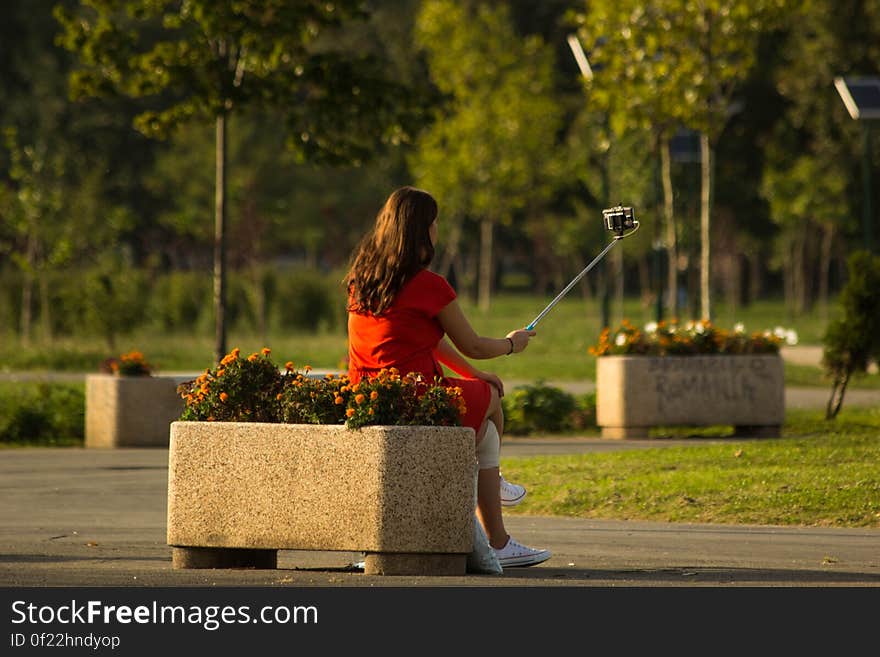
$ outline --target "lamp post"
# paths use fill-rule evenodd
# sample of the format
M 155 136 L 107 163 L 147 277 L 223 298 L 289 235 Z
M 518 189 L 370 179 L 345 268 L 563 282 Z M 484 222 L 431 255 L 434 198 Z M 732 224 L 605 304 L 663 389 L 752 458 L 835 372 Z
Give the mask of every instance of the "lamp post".
M 871 161 L 872 145 L 872 122 L 880 118 L 880 77 L 855 77 L 849 78 L 837 77 L 834 81 L 835 86 L 852 119 L 861 122 L 863 156 L 862 167 L 863 189 L 863 236 L 865 248 L 873 253 L 873 225 L 874 221 L 872 197 L 872 165 Z

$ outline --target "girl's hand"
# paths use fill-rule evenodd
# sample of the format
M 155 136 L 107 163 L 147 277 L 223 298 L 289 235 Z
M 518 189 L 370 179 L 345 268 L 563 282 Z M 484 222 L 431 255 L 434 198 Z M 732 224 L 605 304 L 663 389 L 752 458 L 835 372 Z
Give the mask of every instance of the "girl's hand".
M 512 340 L 513 344 L 513 353 L 519 353 L 525 350 L 529 343 L 530 338 L 536 336 L 536 331 L 523 329 L 520 329 L 509 332 L 506 337 Z
M 476 378 L 486 381 L 497 389 L 500 397 L 504 397 L 504 392 L 503 383 L 499 377 L 495 373 L 481 371 L 477 371 L 475 374 Z

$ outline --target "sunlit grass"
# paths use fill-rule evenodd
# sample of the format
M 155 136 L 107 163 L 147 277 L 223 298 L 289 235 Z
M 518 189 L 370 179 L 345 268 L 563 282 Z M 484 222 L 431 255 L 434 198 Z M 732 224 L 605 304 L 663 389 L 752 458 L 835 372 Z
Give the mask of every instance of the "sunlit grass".
M 509 511 L 515 513 L 600 518 L 692 522 L 869 527 L 880 526 L 880 409 L 845 409 L 835 421 L 825 421 L 819 411 L 790 411 L 782 439 L 734 440 L 721 444 L 695 444 L 691 447 L 670 447 L 577 455 L 501 459 L 505 477 L 528 487 L 529 495 L 521 506 Z

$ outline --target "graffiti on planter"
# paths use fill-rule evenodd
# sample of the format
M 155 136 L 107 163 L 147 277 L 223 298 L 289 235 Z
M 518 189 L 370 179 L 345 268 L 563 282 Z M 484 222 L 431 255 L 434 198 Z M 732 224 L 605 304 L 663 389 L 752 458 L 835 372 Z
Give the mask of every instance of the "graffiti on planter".
M 751 405 L 759 402 L 759 396 L 779 385 L 777 373 L 768 370 L 766 358 L 713 358 L 687 357 L 653 359 L 649 368 L 654 377 L 657 411 L 662 415 L 700 408 L 704 411 L 713 407 L 723 408 L 732 405 Z

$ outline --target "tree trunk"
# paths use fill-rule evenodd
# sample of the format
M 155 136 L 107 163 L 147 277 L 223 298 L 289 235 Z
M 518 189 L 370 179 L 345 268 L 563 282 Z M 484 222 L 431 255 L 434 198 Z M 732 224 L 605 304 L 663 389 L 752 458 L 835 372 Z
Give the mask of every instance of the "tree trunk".
M 22 292 L 22 302 L 20 318 L 20 340 L 22 345 L 27 346 L 30 342 L 31 338 L 32 320 L 34 277 L 37 257 L 37 241 L 32 231 L 28 238 L 27 245 L 26 259 L 27 263 L 23 269 Z
M 818 294 L 820 309 L 820 316 L 823 321 L 827 321 L 828 317 L 829 288 L 830 282 L 830 270 L 832 255 L 832 251 L 834 232 L 834 224 L 824 224 L 823 227 L 822 241 L 820 255 L 820 265 L 819 288 Z
M 219 114 L 216 119 L 215 152 L 215 223 L 214 246 L 214 297 L 215 319 L 215 346 L 214 350 L 215 362 L 219 363 L 226 353 L 226 242 L 226 161 L 227 157 L 226 136 L 226 114 Z
M 707 134 L 702 132 L 700 136 L 701 152 L 701 253 L 700 282 L 701 300 L 700 309 L 702 319 L 712 320 L 711 293 L 711 266 L 710 221 L 713 197 L 712 190 L 713 178 L 712 173 L 714 153 Z
M 479 308 L 483 311 L 488 311 L 490 307 L 492 283 L 493 223 L 492 219 L 484 218 L 481 222 L 480 258 L 479 269 L 479 293 L 478 302 Z
M 449 237 L 445 240 L 445 247 L 441 258 L 435 271 L 442 276 L 449 278 L 455 261 L 458 255 L 462 229 L 460 221 L 454 220 L 450 222 L 451 225 Z
M 792 255 L 792 277 L 794 317 L 799 317 L 804 314 L 806 302 L 806 277 L 805 266 L 806 238 L 804 234 L 799 234 L 796 239 Z
M 844 373 L 836 376 L 834 380 L 830 397 L 826 406 L 826 420 L 831 420 L 835 419 L 842 407 L 848 382 L 850 377 L 849 370 Z
M 40 307 L 40 319 L 42 339 L 51 341 L 52 337 L 51 306 L 49 287 L 48 275 L 44 270 L 39 277 Z
M 678 315 L 678 273 L 677 234 L 674 213 L 674 202 L 671 167 L 670 139 L 664 139 L 661 145 L 661 171 L 664 205 L 664 213 L 666 232 L 665 236 L 668 266 L 667 277 L 668 296 L 667 300 L 669 317 L 675 319 Z

